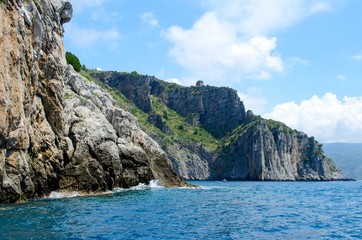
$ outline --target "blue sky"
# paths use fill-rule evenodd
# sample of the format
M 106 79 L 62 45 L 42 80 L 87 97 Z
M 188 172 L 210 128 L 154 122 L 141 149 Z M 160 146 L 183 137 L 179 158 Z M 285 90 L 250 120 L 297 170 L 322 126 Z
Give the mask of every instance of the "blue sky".
M 201 78 L 208 85 L 227 86 L 236 89 L 247 108 L 265 117 L 283 121 L 293 128 L 301 130 L 323 142 L 362 142 L 362 30 L 359 26 L 362 21 L 362 1 L 354 0 L 222 0 L 83 0 L 73 0 L 74 16 L 71 22 L 66 24 L 64 40 L 66 49 L 74 53 L 89 68 L 100 68 L 104 70 L 131 71 L 135 70 L 142 74 L 153 75 L 163 80 L 176 82 L 185 85 L 191 85 Z

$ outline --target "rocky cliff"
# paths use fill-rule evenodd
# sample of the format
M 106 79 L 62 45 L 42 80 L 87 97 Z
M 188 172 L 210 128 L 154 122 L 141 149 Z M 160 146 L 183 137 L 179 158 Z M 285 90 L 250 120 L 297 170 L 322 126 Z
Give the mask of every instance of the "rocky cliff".
M 194 87 L 185 87 L 165 82 L 146 75 L 111 72 L 99 72 L 91 74 L 99 81 L 117 89 L 131 102 L 144 111 L 150 121 L 148 121 L 162 132 L 155 131 L 146 124 L 142 125 L 160 144 L 167 153 L 173 164 L 174 169 L 182 176 L 188 179 L 220 179 L 243 180 L 330 180 L 343 178 L 341 173 L 331 159 L 327 158 L 324 154 L 321 145 L 311 137 L 305 134 L 289 128 L 281 123 L 256 117 L 250 110 L 246 112 L 243 104 L 238 97 L 236 91 L 229 88 L 205 86 L 200 80 Z M 135 92 L 142 95 L 142 102 L 135 96 Z
M 342 179 L 343 177 L 341 173 L 331 159 L 327 158 L 324 154 L 322 149 L 322 145 L 315 141 L 313 137 L 309 137 L 305 134 L 289 128 L 283 124 L 274 121 L 258 118 L 246 125 L 242 126 L 234 132 L 227 145 L 221 152 L 214 163 L 215 175 L 212 177 L 217 179 L 244 180 L 323 180 Z
M 171 170 L 169 159 L 159 145 L 140 129 L 136 118 L 119 107 L 113 98 L 98 86 L 85 80 L 66 65 L 62 36 L 64 31 L 62 25 L 72 18 L 72 8 L 69 2 L 61 0 L 43 0 L 39 1 L 25 0 L 9 0 L 0 2 L 0 172 L 0 202 L 15 202 L 44 196 L 55 190 L 71 190 L 89 192 L 109 190 L 116 187 L 127 187 L 157 179 L 166 186 L 179 186 L 186 183 Z
M 190 123 L 196 125 L 200 125 L 214 136 L 220 138 L 245 121 L 245 109 L 243 104 L 239 98 L 236 91 L 230 88 L 222 87 L 221 88 L 201 85 L 196 87 L 182 87 L 175 84 L 167 83 L 146 75 L 132 74 L 113 72 L 101 72 L 92 75 L 102 82 L 117 89 L 133 102 L 142 110 L 146 112 L 151 112 L 151 107 L 150 94 L 160 98 L 166 106 L 172 109 L 181 115 L 187 117 Z

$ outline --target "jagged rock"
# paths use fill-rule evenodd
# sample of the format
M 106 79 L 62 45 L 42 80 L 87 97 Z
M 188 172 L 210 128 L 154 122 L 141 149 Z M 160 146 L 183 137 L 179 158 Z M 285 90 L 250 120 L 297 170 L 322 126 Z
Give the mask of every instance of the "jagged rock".
M 65 0 L 52 0 L 51 3 L 55 11 L 61 19 L 61 24 L 69 22 L 72 19 L 73 15 L 73 10 L 72 5 L 69 1 Z
M 258 119 L 253 122 L 245 126 L 235 133 L 234 139 L 232 141 L 217 158 L 214 164 L 215 174 L 212 178 L 219 179 L 248 180 L 324 180 L 343 179 L 342 174 L 331 160 L 324 156 L 321 145 L 312 138 L 307 137 L 304 133 L 298 132 L 289 128 L 282 124 L 261 119 Z
M 129 187 L 139 184 L 140 182 L 147 183 L 151 180 L 157 178 L 164 186 L 176 186 L 185 183 L 172 171 L 170 163 L 166 156 L 157 143 L 140 129 L 136 118 L 127 112 L 118 107 L 116 102 L 96 84 L 86 81 L 69 66 L 68 73 L 68 84 L 66 92 L 65 111 L 68 120 L 69 134 L 75 149 L 73 157 L 66 166 L 64 170 L 61 174 L 60 189 L 90 191 L 102 191 L 106 189 L 112 189 L 115 187 Z M 73 179 L 87 180 L 83 176 L 84 172 L 89 172 L 88 168 L 96 169 L 99 174 L 96 176 L 102 176 L 97 179 L 93 176 L 88 176 L 91 180 L 98 183 L 96 185 L 91 182 L 79 183 Z M 78 146 L 82 150 L 77 152 Z M 93 187 L 89 189 L 90 183 Z M 90 162 L 86 165 L 84 162 Z
M 226 134 L 245 121 L 245 109 L 243 104 L 239 98 L 236 91 L 230 88 L 223 87 L 221 88 L 208 86 L 198 87 L 182 87 L 175 84 L 167 83 L 150 76 L 142 75 L 135 76 L 131 74 L 127 74 L 114 72 L 99 72 L 91 75 L 104 83 L 116 88 L 138 107 L 145 112 L 149 113 L 151 111 L 150 96 L 155 95 L 161 98 L 166 105 L 183 116 L 187 116 L 191 114 L 198 114 L 200 123 L 203 127 L 217 138 L 221 138 Z
M 151 109 L 150 93 L 150 89 L 149 85 L 152 78 L 148 76 L 146 76 L 135 74 L 130 75 L 114 72 L 102 72 L 100 73 L 93 73 L 100 77 L 101 81 L 118 90 L 122 93 L 129 99 L 134 102 L 136 106 L 146 113 L 150 113 Z
M 170 161 L 157 143 L 141 130 L 135 117 L 119 108 L 114 99 L 98 86 L 85 80 L 70 67 L 66 66 L 65 53 L 62 41 L 63 29 L 62 24 L 70 20 L 72 16 L 71 4 L 67 1 L 58 0 L 22 1 L 8 0 L 6 8 L 0 6 L 0 159 L 0 203 L 21 201 L 31 198 L 40 198 L 55 190 L 100 191 L 109 190 L 115 187 L 126 187 L 148 182 L 156 178 L 166 186 L 179 186 L 186 183 L 171 170 Z M 123 146 L 128 146 L 125 152 Z
M 212 173 L 213 171 L 212 166 L 214 155 L 206 150 L 202 146 L 191 145 L 185 144 L 179 141 L 178 144 L 172 145 L 166 145 L 165 150 L 168 154 L 168 156 L 172 162 L 176 172 L 181 176 L 186 179 L 195 180 L 200 180 L 211 179 Z
M 66 23 L 70 21 L 72 19 L 73 15 L 73 9 L 71 3 L 68 1 L 67 0 L 64 4 L 64 5 L 60 13 L 60 16 L 62 20 L 62 23 Z
M 255 116 L 253 112 L 250 110 L 248 110 L 246 114 L 245 123 L 246 124 L 253 122 L 255 119 L 256 121 L 257 116 Z
M 0 61 L 0 136 L 1 140 L 0 151 L 0 202 L 12 202 L 42 196 L 49 193 L 57 184 L 57 177 L 63 166 L 63 155 L 57 144 L 63 134 L 63 126 L 64 118 L 62 111 L 61 93 L 64 86 L 62 82 L 62 54 L 63 50 L 58 44 L 57 39 L 61 38 L 63 30 L 60 21 L 53 19 L 54 13 L 51 9 L 45 7 L 50 1 L 13 1 L 7 1 L 7 8 L 0 8 Z M 41 40 L 41 45 L 37 42 Z M 43 15 L 39 16 L 40 11 Z
M 204 86 L 204 82 L 200 80 L 196 82 L 196 87 L 203 87 Z

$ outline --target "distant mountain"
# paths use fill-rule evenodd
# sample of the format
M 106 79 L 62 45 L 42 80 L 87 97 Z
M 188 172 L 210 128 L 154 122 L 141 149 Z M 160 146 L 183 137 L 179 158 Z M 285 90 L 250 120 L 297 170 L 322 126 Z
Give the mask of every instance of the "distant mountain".
M 362 179 L 362 143 L 323 143 L 325 153 L 328 157 L 332 158 L 339 167 L 346 178 Z
M 171 160 L 175 171 L 186 179 L 207 179 L 214 180 L 219 179 L 242 180 L 331 180 L 343 178 L 333 161 L 323 154 L 322 146 L 314 138 L 296 130 L 291 129 L 281 122 L 267 120 L 255 115 L 250 111 L 246 111 L 235 90 L 230 88 L 204 85 L 202 81 L 198 81 L 195 86 L 187 87 L 162 81 L 152 76 L 143 75 L 136 72 L 129 73 L 111 72 L 89 72 L 93 80 L 106 87 L 122 108 L 130 112 L 138 118 L 141 128 L 156 140 Z

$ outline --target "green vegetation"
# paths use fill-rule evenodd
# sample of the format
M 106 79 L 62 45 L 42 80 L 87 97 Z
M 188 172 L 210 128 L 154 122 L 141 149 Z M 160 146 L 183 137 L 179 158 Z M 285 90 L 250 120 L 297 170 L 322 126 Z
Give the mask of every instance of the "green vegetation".
M 88 81 L 93 82 L 96 80 L 89 75 L 89 71 L 87 69 L 86 71 L 82 69 L 80 72 L 81 75 L 88 80 Z M 98 83 L 97 83 L 98 85 L 100 84 Z
M 161 116 L 172 133 L 167 135 L 152 124 L 147 121 L 149 114 L 142 111 L 136 106 L 132 102 L 128 101 L 126 97 L 116 89 L 98 81 L 90 76 L 90 73 L 95 71 L 87 69 L 86 71 L 82 70 L 80 74 L 89 81 L 91 81 L 102 87 L 106 91 L 114 98 L 122 109 L 129 112 L 137 118 L 142 129 L 151 136 L 155 136 L 163 142 L 171 145 L 177 142 L 182 142 L 186 144 L 198 144 L 202 143 L 205 148 L 211 151 L 217 150 L 222 141 L 216 139 L 204 129 L 199 126 L 192 126 L 186 123 L 186 117 L 181 116 L 176 112 L 165 105 L 160 98 L 151 95 L 151 100 L 152 112 Z M 135 70 L 133 73 L 124 73 L 132 76 L 136 76 Z M 168 82 L 164 85 L 167 86 Z
M 192 126 L 186 123 L 186 118 L 180 115 L 176 112 L 165 105 L 159 97 L 151 96 L 152 111 L 157 114 L 163 117 L 163 119 L 166 123 L 166 125 L 170 128 L 172 132 L 171 136 L 170 136 L 172 140 L 178 140 L 187 143 L 199 144 L 202 143 L 205 148 L 211 151 L 215 151 L 221 143 L 221 141 L 215 138 L 203 128 L 199 126 Z
M 139 75 L 137 71 L 133 71 L 129 74 L 134 77 L 140 76 Z
M 68 64 L 72 65 L 75 71 L 80 72 L 81 70 L 81 64 L 79 59 L 75 55 L 70 52 L 66 52 L 66 58 L 67 64 Z
M 281 128 L 282 131 L 286 133 L 287 132 L 292 132 L 293 130 L 283 123 L 281 122 L 269 119 L 267 121 L 266 119 L 266 123 L 268 127 L 268 128 L 272 130 L 276 128 Z

